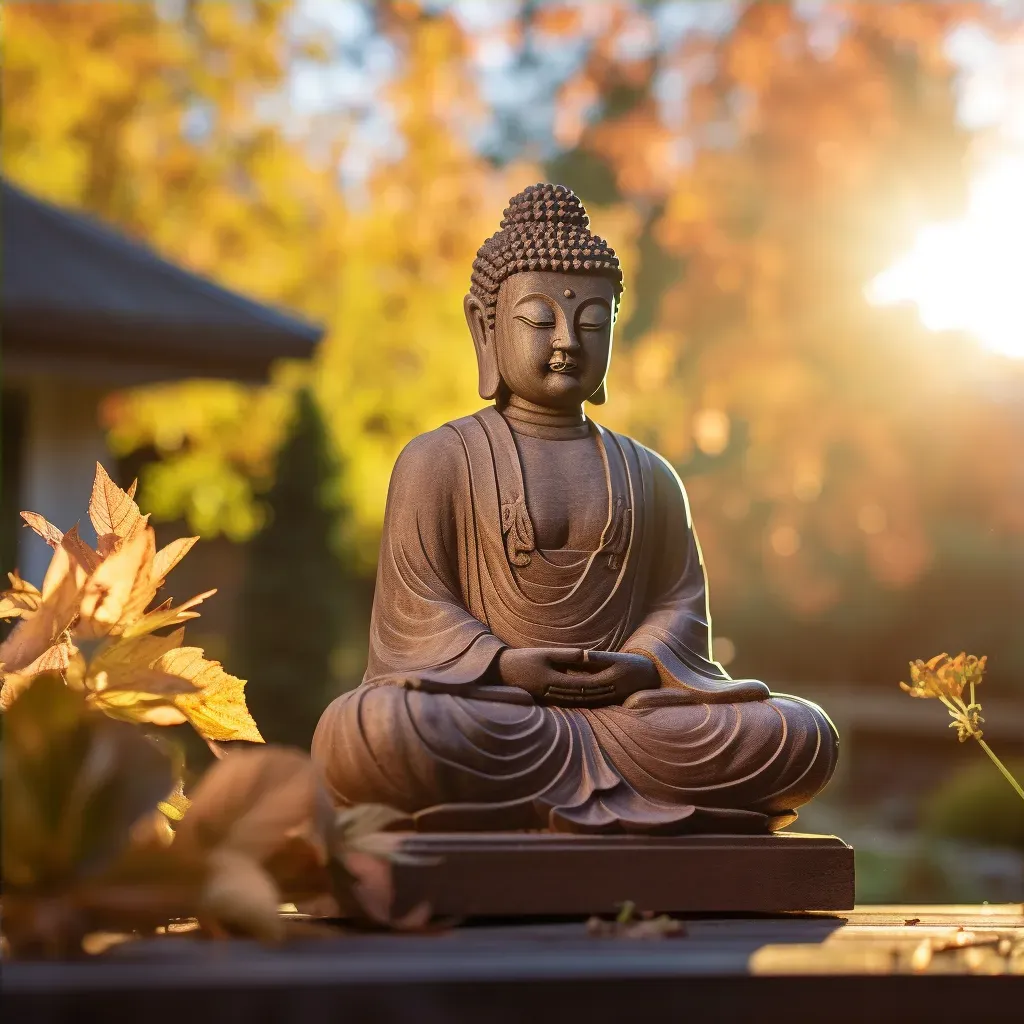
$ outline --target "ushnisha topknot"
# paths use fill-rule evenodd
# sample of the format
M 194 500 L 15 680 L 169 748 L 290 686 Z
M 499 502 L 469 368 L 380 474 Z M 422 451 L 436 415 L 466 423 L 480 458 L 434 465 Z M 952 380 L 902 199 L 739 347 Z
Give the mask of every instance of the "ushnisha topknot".
M 591 233 L 589 217 L 581 202 L 572 190 L 562 185 L 539 183 L 527 188 L 512 198 L 504 212 L 499 230 L 480 246 L 472 267 L 471 291 L 485 306 L 489 325 L 493 327 L 498 291 L 503 281 L 512 274 L 529 271 L 555 271 L 604 275 L 615 284 L 616 306 L 622 291 L 622 274 L 617 256 L 606 240 Z

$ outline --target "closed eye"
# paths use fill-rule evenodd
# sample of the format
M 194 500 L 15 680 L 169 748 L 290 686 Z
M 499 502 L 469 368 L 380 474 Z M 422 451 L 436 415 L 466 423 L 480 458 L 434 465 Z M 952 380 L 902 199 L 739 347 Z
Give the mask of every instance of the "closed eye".
M 547 329 L 554 328 L 555 324 L 554 320 L 536 321 L 522 315 L 518 315 L 514 318 L 534 328 L 541 329 Z
M 604 329 L 608 325 L 608 321 L 606 320 L 599 323 L 594 323 L 580 322 L 578 326 L 580 330 L 587 331 L 596 331 Z

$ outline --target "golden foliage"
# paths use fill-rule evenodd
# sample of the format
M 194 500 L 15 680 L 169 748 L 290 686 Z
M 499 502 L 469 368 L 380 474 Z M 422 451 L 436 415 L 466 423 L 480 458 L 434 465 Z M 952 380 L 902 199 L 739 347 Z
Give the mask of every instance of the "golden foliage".
M 718 595 L 728 599 L 757 576 L 798 615 L 821 615 L 847 597 L 860 562 L 876 587 L 909 588 L 929 570 L 938 539 L 933 510 L 970 501 L 972 521 L 1002 537 L 1022 532 L 1013 412 L 994 403 L 945 401 L 961 384 L 962 363 L 863 301 L 862 288 L 927 221 L 957 209 L 966 138 L 956 123 L 952 65 L 942 43 L 955 23 L 986 17 L 984 4 L 860 3 L 809 14 L 785 3 L 747 2 L 728 33 L 693 31 L 668 45 L 647 4 L 529 4 L 498 33 L 515 47 L 572 37 L 583 45 L 583 61 L 557 90 L 554 140 L 578 157 L 585 201 L 588 164 L 615 183 L 617 202 L 593 210 L 595 226 L 621 250 L 627 278 L 608 403 L 599 417 L 662 451 L 685 475 Z M 353 508 L 345 539 L 365 570 L 372 566 L 391 467 L 409 437 L 475 408 L 475 365 L 460 309 L 473 253 L 494 227 L 505 199 L 542 172 L 514 163 L 496 170 L 466 139 L 487 114 L 474 78 L 472 39 L 449 13 L 424 17 L 421 3 L 387 4 L 378 23 L 398 55 L 399 74 L 373 97 L 373 112 L 389 115 L 402 155 L 384 155 L 352 194 L 337 186 L 338 162 L 364 143 L 345 113 L 262 117 L 280 104 L 295 62 L 327 59 L 316 38 L 293 38 L 292 4 L 261 5 L 253 19 L 219 0 L 197 0 L 187 22 L 142 3 L 15 5 L 5 12 L 5 173 L 46 197 L 96 213 L 186 265 L 265 300 L 299 309 L 328 328 L 313 368 L 279 367 L 268 388 L 212 381 L 154 385 L 113 396 L 103 411 L 117 453 L 152 445 L 162 457 L 142 473 L 145 505 L 160 520 L 185 516 L 196 533 L 245 539 L 263 524 L 260 504 L 298 387 L 311 382 L 345 470 L 336 494 Z M 710 409 L 733 425 L 724 447 L 700 444 L 701 414 Z M 635 281 L 663 281 L 632 326 Z M 944 411 L 924 421 L 907 413 L 907 394 Z
M 463 129 L 483 111 L 468 67 L 464 35 L 454 17 L 391 19 L 401 72 L 377 100 L 393 109 L 406 154 L 400 161 L 381 160 L 356 196 L 338 186 L 337 163 L 349 146 L 360 146 L 346 117 L 272 119 L 257 114 L 262 104 L 279 104 L 292 58 L 310 67 L 309 40 L 292 40 L 291 4 L 262 5 L 254 20 L 218 0 L 197 0 L 187 21 L 161 14 L 150 4 L 69 5 L 19 5 L 6 12 L 4 172 L 46 198 L 91 211 L 153 245 L 163 254 L 257 298 L 301 311 L 328 328 L 315 367 L 279 366 L 267 388 L 217 380 L 154 385 L 112 396 L 102 412 L 117 454 L 152 445 L 163 458 L 142 470 L 144 505 L 160 520 L 184 517 L 196 533 L 246 539 L 263 524 L 259 493 L 269 484 L 297 389 L 311 381 L 346 473 L 340 487 L 353 510 L 345 539 L 364 568 L 372 567 L 391 465 L 409 437 L 476 408 L 476 369 L 461 306 L 475 249 L 494 228 L 496 212 L 537 170 L 513 166 L 497 173 L 469 146 Z M 181 130 L 205 112 L 196 135 Z
M 402 816 L 373 807 L 334 812 L 308 755 L 284 748 L 264 747 L 232 752 L 209 768 L 188 799 L 172 781 L 179 770 L 163 746 L 134 727 L 96 712 L 86 697 L 53 674 L 41 674 L 22 690 L 7 712 L 4 752 L 5 808 L 3 863 L 5 934 L 16 955 L 68 956 L 108 945 L 88 938 L 96 933 L 150 933 L 176 919 L 196 917 L 207 935 L 249 935 L 269 942 L 285 938 L 288 926 L 278 912 L 283 903 L 315 899 L 349 907 L 389 924 L 391 891 L 389 864 L 398 837 L 375 837 L 376 830 L 402 822 Z M 176 833 L 152 828 L 165 814 L 177 823 Z
M 96 551 L 78 536 L 77 526 L 64 533 L 35 513 L 23 513 L 24 520 L 55 549 L 40 592 L 12 573 L 10 589 L 0 596 L 0 616 L 21 619 L 0 647 L 0 706 L 6 710 L 39 673 L 57 671 L 67 685 L 82 692 L 89 704 L 112 717 L 164 726 L 189 721 L 207 741 L 245 740 L 263 742 L 245 705 L 243 681 L 225 672 L 219 663 L 205 659 L 201 648 L 185 647 L 183 623 L 199 614 L 191 610 L 213 591 L 173 606 L 169 602 L 149 609 L 168 574 L 198 539 L 182 537 L 157 552 L 154 532 L 133 499 L 134 487 L 122 491 L 99 464 L 87 513 L 99 536 Z M 157 631 L 177 626 L 169 635 Z

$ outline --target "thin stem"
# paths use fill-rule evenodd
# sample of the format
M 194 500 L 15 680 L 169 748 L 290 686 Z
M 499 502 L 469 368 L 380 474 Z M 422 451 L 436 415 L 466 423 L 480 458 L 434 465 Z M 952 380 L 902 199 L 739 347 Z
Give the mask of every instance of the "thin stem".
M 937 694 L 940 700 L 954 716 L 958 713 L 958 710 L 948 697 L 942 694 Z
M 984 740 L 979 738 L 978 743 L 1010 784 L 1023 801 L 1024 799 L 1024 790 L 995 754 Z
M 973 680 L 970 683 L 970 704 L 973 705 L 975 704 L 975 684 Z

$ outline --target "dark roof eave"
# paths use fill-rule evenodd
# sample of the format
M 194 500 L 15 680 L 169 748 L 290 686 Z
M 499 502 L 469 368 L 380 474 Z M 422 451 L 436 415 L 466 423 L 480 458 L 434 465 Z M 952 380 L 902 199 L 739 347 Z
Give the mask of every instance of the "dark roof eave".
M 0 315 L 4 374 L 15 376 L 48 372 L 60 376 L 78 373 L 92 365 L 98 377 L 115 381 L 139 382 L 194 377 L 225 377 L 252 380 L 265 380 L 272 364 L 279 359 L 309 360 L 315 350 L 317 341 L 283 333 L 261 325 L 192 327 L 178 323 L 135 321 L 96 316 L 78 316 L 50 311 L 2 311 Z
M 77 348 L 81 358 L 90 354 L 83 346 L 97 346 L 97 355 L 122 356 L 138 363 L 221 365 L 230 374 L 233 367 L 268 365 L 275 358 L 308 358 L 323 334 L 321 327 L 236 293 L 166 260 L 142 244 L 85 215 L 43 201 L 2 180 L 3 277 L 0 316 L 5 353 L 38 356 L 45 350 L 63 351 Z

